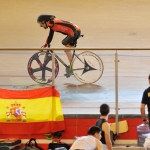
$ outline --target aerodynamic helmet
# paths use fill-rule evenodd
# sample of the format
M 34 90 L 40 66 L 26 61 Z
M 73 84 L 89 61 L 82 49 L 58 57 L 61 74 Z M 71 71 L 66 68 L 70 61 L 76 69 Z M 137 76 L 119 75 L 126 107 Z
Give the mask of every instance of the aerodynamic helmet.
M 50 20 L 56 18 L 54 15 L 51 15 L 43 14 L 41 15 L 37 18 L 37 22 L 40 23 L 44 24 L 45 23 Z

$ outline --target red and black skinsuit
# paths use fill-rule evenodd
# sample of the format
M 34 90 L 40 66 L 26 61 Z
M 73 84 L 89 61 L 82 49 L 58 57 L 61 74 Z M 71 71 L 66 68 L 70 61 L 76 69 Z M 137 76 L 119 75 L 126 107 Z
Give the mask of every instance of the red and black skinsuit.
M 77 39 L 78 39 L 81 33 L 81 32 L 80 28 L 76 25 L 70 22 L 58 19 L 53 19 L 55 20 L 50 20 L 49 24 L 48 25 L 49 29 L 50 27 L 50 31 L 48 37 L 46 41 L 46 44 L 50 44 L 53 38 L 54 32 L 59 32 L 65 35 L 67 35 L 67 37 L 66 38 L 62 40 L 62 44 L 66 46 L 72 46 L 77 43 Z

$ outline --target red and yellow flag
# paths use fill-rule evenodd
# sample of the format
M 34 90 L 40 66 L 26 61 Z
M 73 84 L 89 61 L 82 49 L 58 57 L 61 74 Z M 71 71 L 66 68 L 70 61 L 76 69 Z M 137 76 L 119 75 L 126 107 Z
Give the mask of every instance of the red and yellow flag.
M 12 90 L 0 89 L 0 134 L 37 134 L 53 132 L 60 131 L 65 129 L 64 119 L 62 111 L 59 92 L 54 88 L 56 87 L 47 87 L 45 88 L 29 90 Z

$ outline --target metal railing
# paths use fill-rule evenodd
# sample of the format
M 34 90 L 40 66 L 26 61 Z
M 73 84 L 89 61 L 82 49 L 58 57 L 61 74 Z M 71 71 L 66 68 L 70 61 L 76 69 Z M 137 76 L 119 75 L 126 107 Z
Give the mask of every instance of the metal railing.
M 115 54 L 115 103 L 116 109 L 115 107 L 116 113 L 116 119 L 115 117 L 116 125 L 116 131 L 117 135 L 119 135 L 118 118 L 118 109 L 119 111 L 118 104 L 118 64 L 119 60 L 118 59 L 118 55 L 117 51 L 126 50 L 124 51 L 132 50 L 136 50 L 134 51 L 141 50 L 150 50 L 150 48 L 75 48 L 75 50 L 101 50 L 106 51 L 104 50 L 108 51 L 109 50 L 116 51 Z M 37 51 L 42 50 L 40 51 L 45 50 L 73 50 L 73 48 L 0 48 L 0 51 Z M 55 86 L 55 80 L 54 63 L 54 55 L 55 55 L 53 52 L 52 57 L 52 86 Z

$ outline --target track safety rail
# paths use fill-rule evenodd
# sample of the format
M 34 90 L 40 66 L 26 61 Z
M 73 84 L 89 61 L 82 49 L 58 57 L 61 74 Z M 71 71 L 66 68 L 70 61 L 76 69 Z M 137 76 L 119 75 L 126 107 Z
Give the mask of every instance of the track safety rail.
M 114 51 L 112 50 L 116 51 L 115 56 L 115 61 L 114 59 L 115 65 L 115 98 L 116 102 L 115 100 L 116 105 L 114 106 L 116 106 L 115 111 L 116 109 L 116 119 L 115 117 L 116 123 L 116 133 L 119 137 L 119 125 L 118 121 L 119 123 L 118 112 L 119 108 L 118 107 L 118 64 L 119 60 L 118 59 L 118 55 L 117 51 L 119 51 L 126 50 L 124 51 L 132 50 L 136 50 L 134 51 L 141 50 L 150 50 L 150 48 L 94 48 L 90 47 L 92 48 L 75 48 L 75 50 L 100 50 L 106 51 L 110 50 Z M 51 50 L 74 50 L 73 48 L 0 48 L 0 51 L 34 51 Z M 54 57 L 55 57 L 53 53 L 52 56 L 52 86 L 55 86 L 55 73 L 54 69 L 55 65 L 54 60 L 55 62 Z

